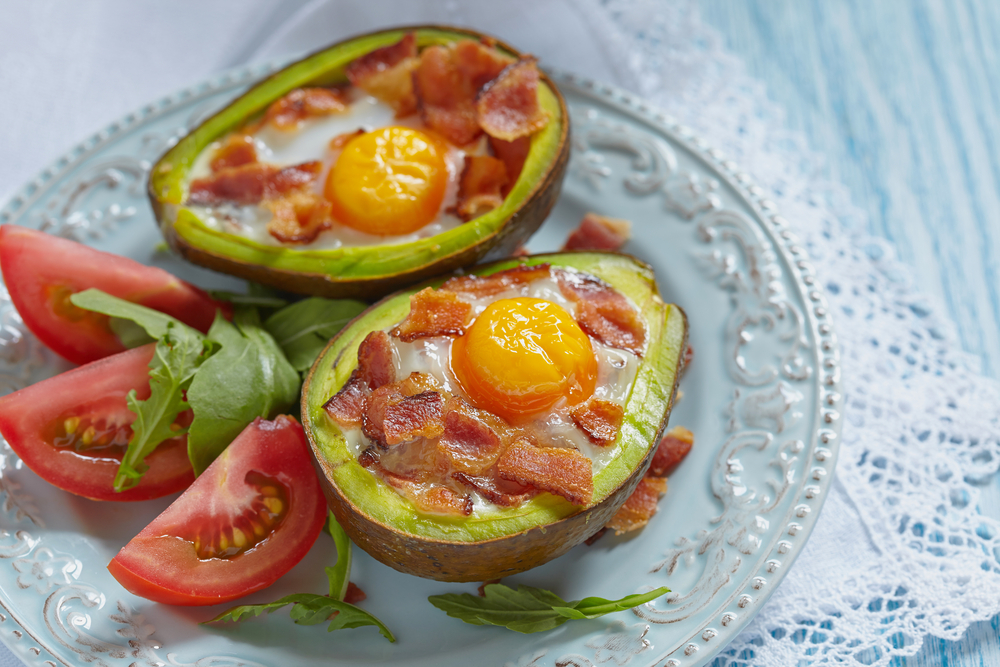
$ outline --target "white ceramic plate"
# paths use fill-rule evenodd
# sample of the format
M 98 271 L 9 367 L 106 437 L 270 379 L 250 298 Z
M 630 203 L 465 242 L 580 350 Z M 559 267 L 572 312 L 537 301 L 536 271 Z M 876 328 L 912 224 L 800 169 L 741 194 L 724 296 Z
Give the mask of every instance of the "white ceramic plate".
M 204 667 L 356 664 L 566 666 L 621 665 L 674 667 L 703 665 L 743 627 L 772 592 L 807 539 L 830 484 L 838 447 L 839 359 L 824 300 L 802 248 L 767 199 L 736 166 L 641 101 L 613 89 L 565 75 L 556 75 L 572 115 L 573 156 L 563 195 L 553 215 L 531 242 L 532 251 L 556 250 L 586 210 L 633 220 L 633 238 L 624 249 L 654 266 L 663 297 L 687 309 L 695 355 L 670 424 L 690 427 L 697 436 L 693 451 L 670 479 L 670 488 L 650 526 L 630 537 L 608 537 L 509 581 L 548 588 L 571 600 L 595 594 L 612 599 L 666 584 L 675 592 L 635 611 L 566 624 L 546 634 L 521 635 L 500 628 L 465 625 L 430 606 L 427 595 L 476 588 L 410 578 L 358 553 L 352 577 L 369 595 L 363 606 L 382 618 L 399 639 L 390 645 L 371 627 L 327 634 L 322 626 L 297 627 L 283 611 L 234 626 L 202 627 L 220 608 L 180 609 L 150 603 L 125 592 L 104 568 L 117 551 L 171 500 L 138 504 L 92 503 L 50 487 L 25 468 L 4 444 L 0 482 L 0 637 L 27 665 L 179 665 Z M 241 288 L 240 281 L 193 267 L 164 252 L 143 190 L 148 167 L 175 138 L 273 67 L 235 71 L 144 107 L 82 143 L 23 188 L 0 213 L 0 223 L 31 226 L 164 267 L 204 287 Z M 0 300 L 0 391 L 10 391 L 68 368 L 26 332 L 4 291 Z M 324 592 L 323 566 L 333 563 L 332 542 L 322 537 L 306 559 L 275 586 L 246 600 L 263 603 L 293 592 Z

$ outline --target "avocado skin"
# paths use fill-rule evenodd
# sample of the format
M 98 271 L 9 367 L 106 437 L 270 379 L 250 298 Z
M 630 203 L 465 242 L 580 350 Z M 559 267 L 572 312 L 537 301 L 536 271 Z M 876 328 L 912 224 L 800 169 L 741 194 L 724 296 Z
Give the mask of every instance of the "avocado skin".
M 560 113 L 550 121 L 560 124 L 558 140 L 548 166 L 518 207 L 495 231 L 450 253 L 428 260 L 425 253 L 401 260 L 398 266 L 374 276 L 353 270 L 371 263 L 364 255 L 345 263 L 349 268 L 344 272 L 290 269 L 274 265 L 264 256 L 260 262 L 243 260 L 193 242 L 177 231 L 178 209 L 183 204 L 177 200 L 176 185 L 165 187 L 170 179 L 162 176 L 175 168 L 175 152 L 186 137 L 161 157 L 151 170 L 147 188 L 155 218 L 169 246 L 188 261 L 210 269 L 295 293 L 335 298 L 373 299 L 416 282 L 480 262 L 508 256 L 531 236 L 548 216 L 559 197 L 569 159 L 570 119 L 564 99 L 554 84 L 544 72 L 540 72 L 540 81 L 555 97 Z M 260 82 L 190 133 L 191 137 L 211 123 L 225 127 L 210 139 L 222 136 L 248 118 L 242 116 L 237 123 L 224 118 L 232 105 L 252 96 L 260 88 L 280 79 L 285 72 L 342 45 L 388 34 L 426 31 L 439 40 L 442 33 L 454 38 L 492 39 L 496 47 L 515 56 L 521 55 L 519 51 L 501 41 L 469 29 L 429 25 L 397 28 L 361 35 L 318 51 L 286 67 Z M 191 158 L 178 156 L 177 163 Z M 230 235 L 215 233 L 216 238 Z M 319 78 L 330 77 L 327 71 Z
M 454 582 L 484 581 L 512 575 L 531 569 L 563 554 L 601 529 L 633 492 L 648 468 L 665 429 L 675 398 L 688 337 L 687 319 L 682 309 L 672 304 L 662 304 L 653 283 L 653 299 L 661 305 L 664 322 L 659 339 L 651 340 L 643 364 L 653 356 L 666 367 L 654 366 L 656 376 L 666 381 L 659 389 L 665 399 L 665 411 L 644 430 L 649 436 L 642 458 L 623 481 L 592 506 L 580 509 L 558 500 L 554 520 L 524 527 L 513 532 L 482 540 L 446 539 L 447 525 L 436 535 L 421 535 L 394 527 L 387 519 L 391 510 L 359 507 L 337 482 L 342 466 L 352 464 L 362 470 L 356 461 L 331 457 L 329 449 L 321 441 L 322 420 L 329 421 L 322 409 L 310 400 L 314 381 L 323 385 L 323 374 L 330 372 L 328 353 L 368 314 L 424 287 L 441 285 L 446 276 L 383 299 L 360 315 L 332 340 L 310 371 L 302 390 L 302 417 L 316 469 L 330 509 L 355 543 L 379 561 L 402 572 L 436 580 Z M 471 273 L 486 274 L 522 263 L 573 267 L 581 260 L 605 257 L 618 263 L 631 262 L 638 271 L 647 271 L 652 284 L 651 270 L 634 258 L 615 253 L 574 253 L 570 252 L 510 259 L 474 268 Z M 349 344 L 340 350 L 332 364 L 334 373 L 343 362 L 345 374 L 356 366 L 356 347 Z M 424 516 L 419 523 L 434 524 L 434 519 Z M 322 393 L 316 396 L 320 406 L 326 397 Z M 595 499 L 599 487 L 595 476 Z

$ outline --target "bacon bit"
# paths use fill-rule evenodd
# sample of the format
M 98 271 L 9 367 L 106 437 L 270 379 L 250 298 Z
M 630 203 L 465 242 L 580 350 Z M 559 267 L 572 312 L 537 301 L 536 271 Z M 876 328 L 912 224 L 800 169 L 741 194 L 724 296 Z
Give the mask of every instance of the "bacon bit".
M 349 142 L 353 139 L 366 133 L 361 127 L 355 131 L 343 133 L 336 136 L 328 142 L 328 147 L 332 150 L 340 150 Z
M 493 476 L 479 476 L 471 475 L 461 472 L 452 473 L 452 478 L 469 487 L 474 489 L 495 505 L 506 507 L 516 507 L 537 494 L 537 490 L 525 485 Z
M 265 200 L 264 205 L 274 214 L 266 226 L 270 235 L 282 243 L 310 243 L 323 231 L 332 225 L 330 202 L 315 194 L 302 192 L 304 193 L 293 193 L 281 199 Z
M 419 65 L 413 73 L 413 84 L 424 123 L 456 145 L 466 145 L 483 133 L 477 121 L 474 99 L 475 92 L 460 70 L 455 60 L 453 50 L 439 45 L 427 47 L 421 54 Z
M 395 382 L 395 369 L 392 358 L 392 351 L 388 335 L 384 331 L 378 330 L 370 333 L 361 343 L 358 350 L 358 371 L 361 378 L 366 381 L 368 387 L 373 390 Z
M 417 100 L 413 84 L 413 73 L 420 63 L 417 53 L 416 39 L 413 33 L 407 33 L 400 41 L 388 46 L 377 49 L 355 60 L 346 67 L 346 74 L 351 83 L 371 95 L 393 107 L 398 119 L 417 111 Z
M 209 206 L 227 202 L 231 202 L 242 205 L 258 204 L 265 199 L 277 199 L 305 188 L 318 179 L 323 166 L 318 160 L 280 169 L 276 166 L 257 162 L 224 169 L 207 178 L 191 181 L 189 200 L 192 204 Z
M 471 86 L 472 91 L 478 92 L 488 83 L 497 77 L 507 67 L 515 62 L 514 58 L 500 52 L 490 44 L 472 40 L 458 40 L 453 46 L 454 56 L 458 69 Z
M 361 377 L 359 371 L 355 369 L 345 385 L 322 406 L 331 418 L 342 426 L 351 427 L 360 425 L 365 409 L 365 400 L 367 392 L 367 383 Z
M 501 439 L 497 432 L 487 422 L 487 414 L 474 408 L 460 397 L 451 397 L 444 406 L 444 429 L 437 446 L 443 455 L 447 457 L 452 466 L 459 471 L 473 475 L 480 475 L 492 466 L 502 452 Z
M 561 496 L 573 504 L 585 506 L 591 502 L 593 492 L 592 465 L 590 459 L 573 449 L 553 447 L 535 447 L 518 442 L 509 447 L 498 459 L 496 469 L 499 477 Z
M 391 403 L 385 407 L 382 423 L 385 443 L 390 447 L 414 440 L 419 437 L 436 438 L 442 434 L 445 427 L 442 418 L 442 410 L 445 398 L 438 392 L 429 391 L 411 396 L 406 396 L 397 402 Z
M 484 582 L 477 588 L 479 597 L 485 597 L 485 587 L 488 585 L 500 583 L 501 579 L 493 579 Z
M 254 162 L 237 167 L 226 168 L 207 178 L 195 179 L 190 184 L 189 204 L 210 206 L 229 201 L 241 205 L 252 205 L 260 203 L 264 197 L 267 184 L 278 172 L 278 168 L 272 165 Z
M 314 117 L 326 116 L 344 111 L 347 107 L 343 92 L 339 89 L 315 88 L 299 88 L 291 91 L 270 105 L 265 115 L 265 120 L 278 130 L 287 131 L 296 129 L 302 121 Z
M 583 330 L 591 336 L 612 347 L 627 350 L 641 356 L 645 343 L 645 330 L 637 310 L 628 301 L 626 297 L 604 282 L 591 276 L 561 270 L 556 273 L 560 289 L 565 296 L 577 303 L 576 320 Z
M 694 440 L 693 432 L 684 427 L 678 426 L 671 429 L 663 438 L 657 448 L 650 466 L 648 474 L 660 477 L 668 476 L 678 466 L 691 450 Z
M 479 125 L 488 135 L 507 141 L 528 136 L 545 127 L 549 120 L 549 114 L 539 106 L 537 91 L 539 76 L 535 58 L 527 55 L 505 69 L 498 77 L 485 87 L 477 98 L 475 107 Z
M 595 543 L 608 531 L 608 527 L 603 527 L 591 536 L 584 541 L 587 546 L 591 546 Z
M 471 315 L 471 304 L 459 299 L 455 293 L 438 291 L 426 287 L 410 297 L 410 311 L 406 318 L 392 331 L 392 335 L 406 342 L 411 342 L 419 338 L 439 336 L 462 336 L 465 332 L 465 327 Z
M 465 155 L 464 165 L 460 181 L 455 213 L 464 221 L 469 221 L 501 206 L 503 202 L 501 192 L 508 182 L 506 167 L 501 160 L 488 156 L 475 156 Z
M 403 395 L 395 383 L 377 388 L 367 399 L 362 420 L 362 432 L 373 442 L 384 449 L 415 440 L 420 437 L 431 438 L 439 436 L 443 431 L 442 409 L 445 398 L 438 392 L 430 391 L 410 396 Z
M 666 492 L 667 484 L 666 480 L 661 478 L 647 476 L 641 479 L 634 492 L 605 526 L 612 530 L 618 535 L 638 529 L 646 525 L 651 517 L 657 512 L 658 498 Z
M 450 488 L 442 486 L 423 484 L 409 477 L 397 474 L 380 467 L 378 471 L 386 482 L 401 492 L 409 500 L 414 504 L 418 511 L 431 514 L 461 516 L 470 516 L 473 510 L 473 501 L 470 495 L 461 495 Z
M 345 593 L 344 602 L 351 604 L 355 604 L 363 601 L 367 599 L 367 596 L 363 590 L 352 582 L 349 582 L 347 590 Z
M 549 264 L 542 264 L 531 266 L 522 264 L 512 268 L 486 276 L 471 275 L 455 277 L 448 280 L 441 286 L 440 290 L 458 292 L 471 295 L 477 298 L 496 295 L 506 291 L 519 288 L 537 279 L 549 276 L 551 268 Z
M 406 378 L 400 382 L 396 383 L 401 393 L 405 396 L 411 396 L 428 391 L 437 391 L 441 394 L 441 384 L 436 378 L 428 373 L 422 373 L 414 371 Z
M 571 410 L 571 416 L 576 424 L 587 436 L 590 441 L 596 445 L 604 447 L 613 444 L 617 438 L 624 414 L 623 408 L 615 403 L 598 399 L 591 397 L 587 402 Z
M 590 212 L 585 215 L 578 226 L 568 237 L 562 250 L 587 250 L 610 251 L 620 250 L 630 237 L 631 223 L 626 220 L 611 218 Z
M 210 166 L 212 172 L 218 172 L 228 168 L 233 168 L 256 162 L 257 156 L 253 138 L 246 135 L 232 134 L 225 143 L 217 149 L 211 161 Z
M 378 449 L 373 446 L 368 446 L 358 457 L 358 463 L 365 468 L 371 468 L 380 465 L 380 458 Z
M 522 137 L 509 142 L 490 136 L 489 143 L 495 156 L 501 160 L 505 165 L 509 183 L 500 191 L 505 198 L 519 177 L 530 150 L 531 142 L 530 137 Z

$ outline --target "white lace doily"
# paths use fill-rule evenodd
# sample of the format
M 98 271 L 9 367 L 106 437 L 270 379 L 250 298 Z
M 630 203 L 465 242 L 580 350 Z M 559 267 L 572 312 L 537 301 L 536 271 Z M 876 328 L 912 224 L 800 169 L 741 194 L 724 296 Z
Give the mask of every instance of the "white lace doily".
M 1000 614 L 1000 522 L 977 513 L 978 486 L 996 472 L 1000 458 L 1000 384 L 977 374 L 974 361 L 961 352 L 950 323 L 939 320 L 912 286 L 909 270 L 895 261 L 891 245 L 862 234 L 865 213 L 853 207 L 844 189 L 820 177 L 819 161 L 800 136 L 785 130 L 782 110 L 768 100 L 762 85 L 744 72 L 741 62 L 723 49 L 719 35 L 700 21 L 694 3 L 661 4 L 650 1 L 609 0 L 579 5 L 616 64 L 621 84 L 664 108 L 738 163 L 768 190 L 809 249 L 832 308 L 842 349 L 845 419 L 836 483 L 808 544 L 780 587 L 749 627 L 721 654 L 719 665 L 886 664 L 895 656 L 916 654 L 927 635 L 956 640 L 974 623 Z

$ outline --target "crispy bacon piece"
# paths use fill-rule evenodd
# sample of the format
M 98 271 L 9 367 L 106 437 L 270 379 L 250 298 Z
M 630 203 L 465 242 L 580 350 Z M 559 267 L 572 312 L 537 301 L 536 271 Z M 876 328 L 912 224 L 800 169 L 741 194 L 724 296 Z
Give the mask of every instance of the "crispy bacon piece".
M 322 162 L 313 161 L 282 168 L 272 165 L 256 162 L 223 169 L 207 178 L 193 180 L 190 186 L 189 203 L 209 206 L 229 202 L 241 205 L 255 205 L 266 199 L 279 199 L 297 191 L 303 190 L 317 180 L 322 170 Z
M 417 99 L 414 91 L 412 74 L 419 65 L 416 41 L 414 33 L 407 33 L 400 41 L 388 46 L 377 49 L 355 60 L 346 67 L 346 74 L 350 82 L 371 95 L 393 107 L 398 119 L 417 111 Z
M 501 192 L 505 198 L 514 185 L 519 177 L 531 146 L 531 137 L 522 137 L 509 142 L 490 136 L 489 143 L 495 156 L 503 162 L 507 171 L 508 182 Z
M 358 457 L 358 463 L 365 468 L 374 468 L 380 464 L 379 450 L 374 446 L 368 446 Z
M 391 344 L 388 335 L 383 331 L 377 330 L 368 334 L 359 346 L 358 353 L 358 371 L 361 377 L 366 383 L 369 389 L 375 389 L 395 382 L 395 368 L 393 364 Z
M 347 106 L 343 91 L 339 89 L 317 88 L 299 88 L 291 91 L 281 98 L 271 104 L 265 114 L 265 120 L 278 130 L 287 131 L 296 129 L 302 121 L 314 117 L 319 117 L 341 112 L 346 110 Z
M 592 465 L 590 459 L 573 449 L 553 447 L 536 447 L 520 442 L 515 442 L 501 455 L 496 464 L 497 475 L 501 478 L 561 496 L 573 504 L 585 506 L 591 502 L 593 492 Z
M 228 168 L 237 167 L 256 162 L 257 158 L 255 146 L 252 137 L 244 134 L 232 134 L 225 143 L 217 149 L 210 163 L 211 172 L 218 172 Z
M 592 397 L 583 404 L 571 410 L 571 417 L 577 425 L 587 436 L 590 441 L 596 445 L 604 447 L 613 444 L 617 438 L 624 414 L 624 409 L 615 403 L 598 399 Z
M 346 384 L 324 404 L 323 408 L 332 419 L 342 426 L 353 427 L 360 425 L 365 409 L 365 401 L 367 394 L 367 383 L 361 376 L 358 369 L 354 369 Z
M 502 452 L 502 443 L 500 435 L 495 427 L 499 420 L 485 412 L 475 409 L 460 397 L 452 397 L 445 403 L 444 418 L 444 430 L 438 442 L 438 448 L 456 470 L 471 475 L 481 475 L 493 465 Z
M 456 145 L 465 145 L 477 138 L 482 132 L 477 119 L 474 99 L 476 91 L 472 89 L 471 84 L 463 75 L 454 57 L 454 50 L 443 46 L 435 45 L 427 48 L 421 53 L 419 65 L 413 72 L 413 84 L 424 123 Z
M 576 320 L 583 330 L 591 336 L 609 346 L 630 351 L 641 356 L 645 345 L 645 329 L 636 308 L 630 304 L 626 297 L 606 283 L 594 277 L 573 272 L 560 270 L 557 272 L 557 280 L 562 293 L 577 304 Z
M 535 495 L 537 491 L 531 487 L 493 476 L 477 476 L 459 472 L 452 473 L 452 478 L 466 486 L 474 489 L 491 502 L 499 506 L 508 507 L 514 507 L 518 506 Z
M 527 56 L 507 68 L 495 79 L 484 88 L 477 98 L 475 106 L 478 123 L 488 135 L 507 141 L 512 141 L 521 137 L 526 137 L 543 128 L 549 122 L 549 114 L 539 105 L 537 91 L 539 76 L 535 57 Z
M 462 516 L 470 516 L 473 509 L 472 497 L 467 494 L 463 496 L 447 486 L 434 485 L 386 470 L 380 467 L 378 471 L 386 482 L 398 490 L 415 505 L 418 511 L 431 514 Z
M 323 231 L 332 225 L 330 202 L 312 192 L 296 192 L 282 198 L 264 201 L 264 206 L 273 212 L 272 218 L 267 225 L 267 230 L 272 237 L 284 243 L 310 243 Z
M 562 250 L 586 250 L 615 251 L 620 249 L 630 238 L 631 223 L 626 220 L 612 218 L 589 212 L 584 216 L 579 225 L 568 237 Z
M 506 291 L 519 288 L 533 281 L 550 275 L 550 264 L 542 264 L 531 266 L 522 264 L 512 268 L 486 276 L 479 276 L 471 275 L 455 277 L 448 280 L 439 289 L 446 291 L 459 292 L 471 295 L 477 298 L 496 295 Z
M 694 439 L 693 433 L 685 427 L 678 426 L 671 429 L 663 438 L 657 448 L 650 466 L 648 474 L 660 477 L 667 476 L 677 467 L 690 451 L 693 445 Z
M 411 342 L 419 338 L 439 336 L 462 336 L 465 332 L 465 327 L 471 315 L 471 304 L 459 299 L 454 292 L 448 292 L 425 288 L 410 297 L 410 311 L 406 318 L 392 331 L 392 335 L 406 342 Z
M 363 590 L 352 582 L 348 582 L 348 587 L 343 600 L 349 604 L 354 604 L 366 600 L 367 596 Z
M 488 83 L 497 77 L 507 67 L 515 62 L 514 58 L 502 53 L 489 44 L 473 40 L 458 40 L 453 46 L 454 58 L 457 66 L 462 75 L 469 83 L 472 91 L 478 92 Z
M 337 135 L 328 142 L 328 147 L 332 150 L 340 150 L 349 142 L 353 139 L 366 133 L 362 128 L 357 128 L 359 129 L 349 132 L 347 132 Z
M 488 156 L 477 156 L 465 155 L 464 165 L 459 184 L 459 188 L 455 210 L 458 217 L 465 221 L 478 217 L 502 205 L 503 201 L 502 190 L 506 185 L 508 180 L 505 164 L 499 159 Z
M 656 513 L 658 500 L 660 496 L 666 492 L 667 483 L 664 478 L 647 476 L 641 479 L 634 492 L 606 525 L 607 528 L 615 530 L 616 535 L 635 530 L 646 525 L 651 517 Z
M 444 396 L 437 392 L 429 391 L 411 396 L 404 396 L 396 384 L 379 387 L 366 400 L 362 424 L 363 433 L 371 440 L 383 448 L 391 447 L 421 438 L 433 438 L 441 435 L 444 429 L 442 410 L 444 403 Z

